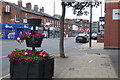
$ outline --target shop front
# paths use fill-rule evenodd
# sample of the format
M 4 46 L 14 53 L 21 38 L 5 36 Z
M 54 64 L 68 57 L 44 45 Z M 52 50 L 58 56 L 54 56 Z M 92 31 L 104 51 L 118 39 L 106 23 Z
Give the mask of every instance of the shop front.
M 0 24 L 0 39 L 15 39 L 13 40 L 17 39 L 18 36 L 24 32 L 30 32 L 30 26 L 22 24 Z

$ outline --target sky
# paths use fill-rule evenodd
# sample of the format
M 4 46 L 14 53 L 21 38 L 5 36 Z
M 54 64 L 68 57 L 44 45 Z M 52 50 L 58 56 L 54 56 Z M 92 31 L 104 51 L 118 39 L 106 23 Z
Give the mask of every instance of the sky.
M 60 14 L 61 16 L 62 13 L 61 0 L 22 0 L 24 8 L 26 5 L 26 3 L 30 2 L 32 6 L 33 9 L 34 5 L 38 5 L 39 9 L 41 7 L 44 7 L 44 12 L 50 15 L 53 15 L 54 13 L 54 1 L 55 3 L 55 14 Z M 99 17 L 101 17 L 101 6 L 102 8 L 102 17 L 104 17 L 104 0 L 102 0 L 103 4 L 102 2 L 102 7 L 101 5 L 97 8 L 93 8 L 93 14 L 92 18 L 93 16 L 92 21 L 99 21 Z M 89 20 L 90 19 L 90 15 L 86 16 L 85 15 L 81 16 L 77 16 L 73 14 L 73 11 L 71 7 L 67 8 L 69 7 L 66 7 L 66 13 L 65 17 L 71 19 L 88 19 Z M 3 0 L 5 1 L 13 3 L 16 3 L 17 5 L 18 1 L 19 0 Z M 88 11 L 90 10 L 88 9 L 87 9 Z

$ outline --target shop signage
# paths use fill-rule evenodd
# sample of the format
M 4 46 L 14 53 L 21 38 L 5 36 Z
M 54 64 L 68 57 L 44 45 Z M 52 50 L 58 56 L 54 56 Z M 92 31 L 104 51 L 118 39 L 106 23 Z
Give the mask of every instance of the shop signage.
M 24 28 L 22 29 L 26 28 L 24 29 L 30 29 L 30 26 L 29 25 L 19 24 L 0 24 L 0 27 L 4 29 L 11 28 Z
M 27 23 L 27 19 L 23 19 L 23 23 Z
M 24 25 L 24 28 L 30 28 L 28 26 Z
M 5 28 L 14 28 L 11 26 L 5 25 Z
M 113 9 L 113 17 L 112 15 L 113 19 L 114 20 L 120 20 L 120 9 Z
M 14 19 L 10 19 L 10 21 L 14 21 Z

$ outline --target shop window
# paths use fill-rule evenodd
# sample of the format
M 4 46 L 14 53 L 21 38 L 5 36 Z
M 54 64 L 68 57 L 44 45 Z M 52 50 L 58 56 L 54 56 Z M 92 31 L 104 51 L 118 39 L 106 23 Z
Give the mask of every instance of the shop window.
M 0 38 L 4 38 L 5 34 L 4 30 L 0 30 Z
M 17 14 L 15 16 L 15 22 L 20 22 L 20 16 L 21 15 Z
M 8 39 L 14 39 L 15 37 L 15 31 L 13 29 L 9 29 L 8 32 Z

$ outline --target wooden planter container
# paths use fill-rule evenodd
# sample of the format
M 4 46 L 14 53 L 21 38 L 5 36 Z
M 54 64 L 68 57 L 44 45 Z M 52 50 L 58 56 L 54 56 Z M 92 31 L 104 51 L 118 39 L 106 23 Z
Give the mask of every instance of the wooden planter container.
M 42 19 L 27 19 L 27 23 L 31 26 L 40 26 Z
M 41 46 L 43 39 L 44 38 L 40 38 L 36 41 L 39 41 L 36 43 L 34 43 L 33 44 L 32 39 L 26 39 L 26 43 L 27 47 L 41 47 Z
M 41 80 L 48 79 L 52 79 L 52 77 L 54 74 L 54 58 L 51 59 L 42 61 L 38 63 L 30 63 L 20 64 L 17 62 L 12 61 L 14 62 L 10 62 L 10 74 L 11 80 L 33 80 L 31 79 L 36 80 Z

